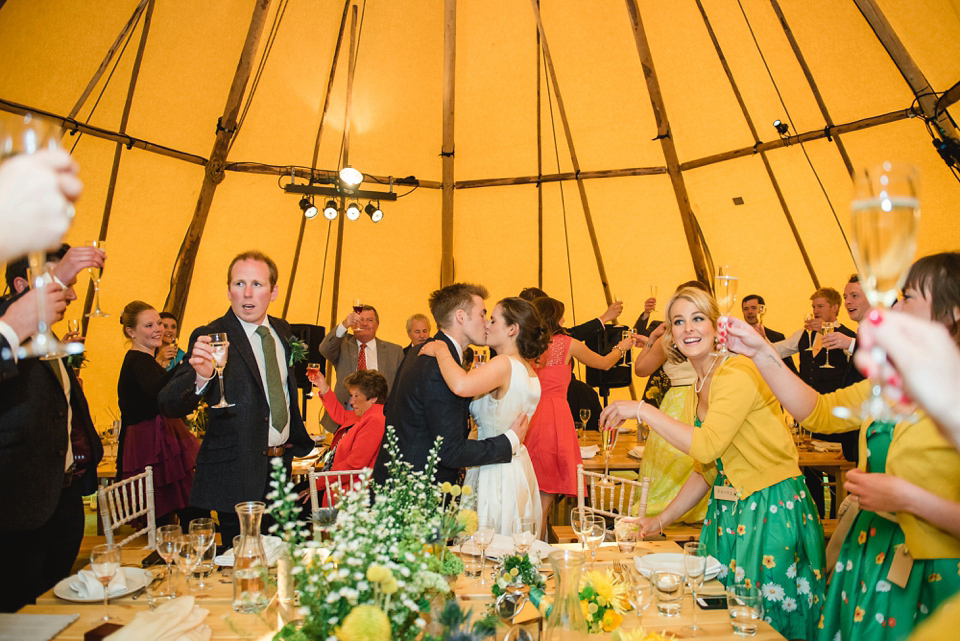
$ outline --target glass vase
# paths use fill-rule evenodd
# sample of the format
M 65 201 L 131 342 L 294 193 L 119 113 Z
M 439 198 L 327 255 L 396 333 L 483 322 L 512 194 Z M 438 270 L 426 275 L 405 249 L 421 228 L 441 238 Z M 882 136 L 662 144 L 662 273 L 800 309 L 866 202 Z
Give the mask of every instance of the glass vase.
M 235 509 L 239 519 L 241 533 L 234 544 L 233 609 L 238 612 L 247 613 L 257 613 L 266 608 L 268 602 L 267 593 L 267 576 L 268 568 L 267 559 L 260 535 L 260 524 L 265 508 L 264 502 L 252 501 L 236 504 Z
M 560 550 L 552 553 L 547 557 L 553 568 L 557 583 L 554 600 L 547 615 L 544 632 L 540 641 L 588 641 L 588 628 L 580 604 L 579 589 L 581 573 L 585 560 L 585 554 L 571 550 Z

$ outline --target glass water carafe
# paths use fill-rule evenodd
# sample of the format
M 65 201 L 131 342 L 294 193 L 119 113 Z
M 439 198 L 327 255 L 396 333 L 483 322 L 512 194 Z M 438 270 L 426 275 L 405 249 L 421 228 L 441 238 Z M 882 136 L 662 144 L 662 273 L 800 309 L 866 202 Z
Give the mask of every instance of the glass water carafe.
M 233 598 L 233 609 L 238 612 L 247 613 L 258 613 L 266 607 L 268 602 L 267 591 L 267 576 L 268 568 L 267 559 L 260 535 L 260 524 L 265 508 L 264 502 L 253 501 L 236 504 L 235 508 L 240 524 L 240 534 L 234 547 Z
M 546 617 L 545 629 L 540 641 L 586 641 L 588 637 L 588 627 L 581 608 L 579 595 L 581 572 L 586 559 L 583 553 L 571 550 L 562 550 L 549 554 L 548 559 L 553 567 L 556 584 L 555 598 Z

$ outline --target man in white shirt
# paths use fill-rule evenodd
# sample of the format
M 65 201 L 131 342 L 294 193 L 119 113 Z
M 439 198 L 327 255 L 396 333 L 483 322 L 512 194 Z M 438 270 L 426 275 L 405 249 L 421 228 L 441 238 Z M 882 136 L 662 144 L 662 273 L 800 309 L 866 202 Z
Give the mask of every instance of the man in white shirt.
M 360 313 L 350 312 L 336 328 L 325 336 L 319 347 L 320 353 L 334 366 L 336 373 L 336 384 L 333 390 L 337 398 L 346 409 L 351 409 L 349 405 L 349 394 L 344 383 L 347 376 L 359 370 L 377 370 L 387 379 L 388 389 L 393 383 L 404 354 L 402 346 L 375 338 L 380 324 L 377 310 L 369 305 L 362 305 Z M 329 416 L 325 415 L 320 422 L 327 431 L 335 433 L 339 426 Z M 352 328 L 352 334 L 347 331 Z

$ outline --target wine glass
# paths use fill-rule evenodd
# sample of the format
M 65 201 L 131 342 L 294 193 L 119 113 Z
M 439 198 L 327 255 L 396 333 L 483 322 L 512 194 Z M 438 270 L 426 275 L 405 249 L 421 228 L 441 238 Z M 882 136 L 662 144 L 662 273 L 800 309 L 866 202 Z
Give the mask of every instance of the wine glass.
M 517 555 L 527 555 L 538 534 L 535 519 L 531 518 L 523 518 L 514 522 L 513 527 L 513 539 L 516 552 Z
M 104 592 L 104 607 L 106 608 L 109 604 L 109 584 L 120 568 L 121 562 L 121 550 L 119 546 L 112 544 L 103 544 L 94 547 L 91 552 L 90 559 L 91 570 L 95 576 L 103 586 Z M 108 620 L 109 616 L 105 615 L 104 620 Z
M 361 298 L 358 297 L 353 299 L 352 306 L 354 313 L 359 315 L 363 310 L 363 304 Z
M 581 421 L 585 424 L 588 422 L 591 415 L 591 410 L 587 408 L 581 408 L 579 411 L 579 416 Z
M 215 527 L 213 519 L 208 517 L 204 517 L 191 520 L 189 524 L 189 534 L 197 537 L 197 542 L 200 547 L 200 558 L 195 571 L 199 577 L 197 588 L 202 590 L 207 587 L 204 581 L 213 571 L 213 558 L 207 559 L 208 554 L 215 541 Z
M 705 636 L 705 631 L 696 624 L 697 609 L 696 605 L 697 593 L 703 585 L 705 576 L 707 557 L 706 544 L 697 542 L 689 542 L 684 545 L 684 555 L 683 560 L 685 577 L 693 596 L 693 613 L 692 624 L 684 629 L 688 636 Z
M 94 310 L 86 315 L 88 317 L 107 317 L 110 315 L 102 311 L 99 304 L 99 299 L 101 272 L 101 268 L 96 266 L 87 267 L 88 274 L 89 274 L 94 287 Z M 94 247 L 101 250 L 105 250 L 105 241 L 101 240 L 86 241 L 85 246 Z
M 484 573 L 486 562 L 486 550 L 492 542 L 495 534 L 494 526 L 492 521 L 485 518 L 478 519 L 478 527 L 473 536 L 475 544 L 481 549 L 481 571 L 480 584 L 486 583 Z
M 714 287 L 716 298 L 721 315 L 718 319 L 718 330 L 726 330 L 727 318 L 736 300 L 738 277 L 732 274 L 729 265 L 718 267 L 718 272 L 714 282 Z M 720 346 L 718 351 L 721 355 L 727 353 L 725 331 L 723 331 L 719 342 Z
M 642 619 L 642 613 L 649 607 L 652 600 L 649 595 L 644 595 L 645 591 L 650 591 L 650 582 L 637 569 L 632 562 L 627 567 L 628 582 L 630 589 L 630 601 L 634 608 L 639 619 Z
M 210 407 L 219 408 L 233 407 L 235 405 L 227 402 L 224 395 L 223 378 L 223 373 L 227 360 L 227 356 L 229 341 L 226 333 L 214 333 L 209 335 L 213 352 L 213 363 L 218 376 L 220 389 L 220 402 Z
M 583 537 L 591 553 L 591 563 L 594 567 L 596 563 L 596 552 L 604 540 L 606 532 L 605 521 L 602 516 L 594 515 L 590 515 L 587 520 L 582 523 Z
M 807 329 L 806 332 L 808 342 L 808 346 L 804 351 L 812 352 L 814 351 L 813 344 L 813 335 L 812 330 Z M 811 314 L 807 314 L 805 317 L 805 323 L 814 320 L 814 316 Z
M 171 587 L 173 596 L 177 595 L 175 585 L 172 580 L 172 569 L 171 565 L 174 559 L 182 534 L 182 528 L 178 525 L 165 525 L 157 528 L 156 543 L 157 541 L 157 552 L 166 563 L 167 567 L 166 572 L 166 579 Z
M 858 269 L 860 283 L 871 306 L 878 308 L 890 307 L 894 303 L 905 280 L 916 250 L 916 237 L 920 214 L 918 173 L 915 167 L 899 163 L 885 162 L 879 165 L 859 170 L 854 177 L 855 192 L 852 203 L 852 245 Z M 884 399 L 882 378 L 870 378 L 871 394 L 858 411 L 862 419 L 895 420 L 904 418 L 903 414 L 895 411 Z M 874 346 L 870 351 L 871 358 L 880 366 L 886 361 L 886 354 L 882 347 Z
M 834 331 L 834 323 L 830 322 L 823 322 L 821 328 L 821 333 L 824 338 Z M 825 363 L 819 367 L 823 368 L 832 369 L 835 367 L 829 363 L 829 349 L 824 348 L 825 356 Z
M 620 552 L 625 553 L 633 553 L 636 546 L 639 533 L 639 528 L 635 523 L 625 520 L 625 517 L 616 517 L 614 523 L 614 530 L 615 536 Z
M 585 551 L 584 527 L 588 519 L 593 514 L 586 508 L 575 507 L 571 509 L 571 526 L 574 533 L 580 541 L 582 551 Z
M 487 353 L 476 349 L 474 351 L 474 368 L 479 367 L 484 364 L 487 360 Z
M 320 373 L 320 363 L 308 363 L 306 367 L 306 373 L 308 380 L 314 377 Z M 311 385 L 311 391 L 305 395 L 308 398 L 314 398 L 313 389 L 313 385 Z
M 195 534 L 189 534 L 180 536 L 179 546 L 175 554 L 175 558 L 181 574 L 184 576 L 187 594 L 191 591 L 190 586 L 190 578 L 200 562 L 205 544 L 202 537 Z
M 617 443 L 619 432 L 619 428 L 615 427 L 612 428 L 600 427 L 601 443 L 601 448 L 604 454 L 605 460 L 605 465 L 604 478 L 596 483 L 598 486 L 611 487 L 615 484 L 609 478 L 609 462 L 610 456 Z

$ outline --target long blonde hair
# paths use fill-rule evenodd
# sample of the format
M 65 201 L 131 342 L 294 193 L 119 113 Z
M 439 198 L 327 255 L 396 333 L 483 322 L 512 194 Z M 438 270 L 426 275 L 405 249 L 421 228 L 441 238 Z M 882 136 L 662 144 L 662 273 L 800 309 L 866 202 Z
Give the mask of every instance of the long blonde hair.
M 677 301 L 682 299 L 693 303 L 697 310 L 706 315 L 716 331 L 717 321 L 720 315 L 718 306 L 714 298 L 707 291 L 694 287 L 684 287 L 677 291 L 667 303 L 665 318 L 668 326 L 662 337 L 662 344 L 664 352 L 671 363 L 679 363 L 687 359 L 680 351 L 672 336 L 672 320 L 671 316 L 672 308 Z

